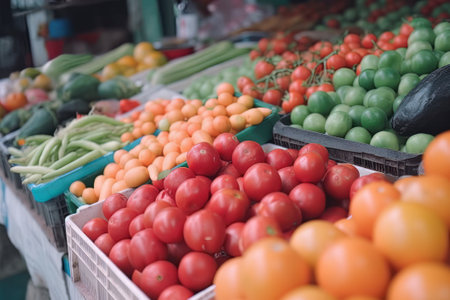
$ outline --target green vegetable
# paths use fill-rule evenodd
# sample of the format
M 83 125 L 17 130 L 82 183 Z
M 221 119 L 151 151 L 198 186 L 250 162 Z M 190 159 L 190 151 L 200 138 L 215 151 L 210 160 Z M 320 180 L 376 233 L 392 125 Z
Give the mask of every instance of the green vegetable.
M 78 113 L 84 115 L 89 113 L 91 109 L 90 105 L 85 101 L 80 99 L 76 99 L 70 101 L 63 104 L 57 109 L 56 113 L 57 117 L 60 122 L 70 119 L 75 118 L 77 114 Z
M 7 134 L 18 129 L 27 122 L 27 121 L 31 116 L 31 112 L 25 109 L 18 109 L 13 111 L 8 114 L 1 120 L 0 125 L 0 132 L 3 134 Z
M 133 82 L 125 77 L 121 76 L 116 77 L 102 83 L 98 87 L 98 94 L 101 99 L 123 99 L 128 98 L 140 92 L 140 88 L 136 86 Z
M 185 78 L 202 70 L 233 58 L 244 54 L 248 52 L 248 49 L 240 49 L 234 48 L 231 42 L 227 41 L 223 41 L 198 52 L 183 60 L 174 63 L 170 63 L 158 69 L 152 74 L 151 79 L 152 84 L 168 84 Z
M 68 101 L 74 99 L 82 99 L 86 101 L 90 101 L 93 100 L 98 99 L 98 86 L 100 85 L 100 81 L 96 78 L 90 75 L 79 75 L 72 80 L 65 84 L 63 88 L 61 97 L 64 101 Z
M 93 56 L 89 54 L 63 54 L 47 62 L 42 68 L 43 73 L 55 79 L 56 79 L 62 74 L 69 71 L 74 68 L 81 65 L 86 63 L 92 60 Z
M 57 125 L 57 121 L 56 117 L 53 112 L 46 108 L 42 108 L 33 113 L 32 117 L 21 127 L 17 139 L 20 139 L 34 135 L 41 134 L 52 134 L 55 130 Z

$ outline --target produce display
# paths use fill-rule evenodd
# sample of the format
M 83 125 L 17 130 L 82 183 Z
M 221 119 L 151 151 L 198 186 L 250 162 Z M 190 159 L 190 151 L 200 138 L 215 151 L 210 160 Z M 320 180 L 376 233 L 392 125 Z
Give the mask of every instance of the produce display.
M 234 90 L 230 84 L 222 84 L 217 88 L 218 97 L 210 99 L 203 104 L 199 99 L 189 100 L 178 99 L 168 100 L 156 100 L 145 103 L 145 111 L 135 113 L 132 119 L 126 119 L 122 121 L 135 125 L 132 131 L 123 133 L 121 138 L 122 142 L 130 142 L 138 138 L 142 137 L 140 144 L 128 152 L 124 150 L 114 152 L 114 162 L 107 165 L 100 176 L 95 179 L 93 187 L 85 188 L 82 183 L 76 182 L 71 190 L 75 196 L 82 198 L 84 203 L 93 203 L 110 195 L 128 188 L 135 188 L 150 180 L 155 181 L 165 172 L 186 161 L 188 152 L 193 146 L 202 142 L 212 144 L 220 133 L 237 133 L 250 126 L 259 124 L 272 113 L 272 109 L 265 107 L 256 107 L 253 98 L 245 95 L 238 97 L 233 96 Z M 159 128 L 159 132 L 156 136 L 152 134 Z M 92 191 L 95 191 L 96 197 L 92 198 Z M 89 193 L 89 198 L 84 195 Z
M 18 144 L 22 145 L 21 149 L 13 148 L 8 148 L 11 155 L 10 163 L 14 165 L 10 171 L 22 174 L 23 184 L 33 183 L 37 184 L 50 181 L 57 177 L 69 172 L 74 169 L 82 166 L 108 153 L 120 149 L 127 144 L 119 139 L 123 133 L 131 130 L 132 126 L 104 116 L 94 115 L 77 119 L 71 122 L 64 128 L 57 131 L 54 136 L 41 134 L 28 136 L 22 139 L 19 137 Z M 50 117 L 40 116 L 38 118 L 43 118 L 52 119 Z M 33 117 L 37 116 L 36 112 Z

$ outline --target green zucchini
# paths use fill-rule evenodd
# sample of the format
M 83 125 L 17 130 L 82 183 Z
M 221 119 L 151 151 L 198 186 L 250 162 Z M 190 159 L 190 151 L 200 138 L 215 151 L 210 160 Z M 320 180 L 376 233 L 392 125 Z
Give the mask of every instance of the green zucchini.
M 21 108 L 23 109 L 18 109 L 13 111 L 9 113 L 1 120 L 0 125 L 0 132 L 3 134 L 7 134 L 18 129 L 27 122 L 27 121 L 31 116 L 31 111 Z
M 40 134 L 53 134 L 56 129 L 57 125 L 57 119 L 54 113 L 48 109 L 44 107 L 34 112 L 32 116 L 20 129 L 17 139 L 21 139 L 25 138 L 29 136 Z
M 93 100 L 98 99 L 98 94 L 97 90 L 99 85 L 100 85 L 100 81 L 96 78 L 90 75 L 81 74 L 65 84 L 62 90 L 61 97 L 63 101 L 68 101 L 72 99 L 82 99 L 86 101 L 90 101 Z

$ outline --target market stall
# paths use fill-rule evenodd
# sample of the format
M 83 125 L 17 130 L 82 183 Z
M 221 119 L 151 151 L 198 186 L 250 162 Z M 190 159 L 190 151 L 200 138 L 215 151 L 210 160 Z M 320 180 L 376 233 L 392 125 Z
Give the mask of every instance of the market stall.
M 51 299 L 312 299 L 448 299 L 450 295 L 450 181 L 450 136 L 448 94 L 450 90 L 450 6 L 443 1 L 418 1 L 412 6 L 403 1 L 360 1 L 315 1 L 279 7 L 261 21 L 226 27 L 214 42 L 200 41 L 222 1 L 208 7 L 213 15 L 203 20 L 196 45 L 183 52 L 172 52 L 151 42 L 125 43 L 101 55 L 63 53 L 39 67 L 25 68 L 0 81 L 0 157 L 1 175 L 0 222 L 6 226 L 10 240 L 24 257 L 33 285 L 47 288 Z M 270 13 L 266 6 L 245 5 L 248 11 Z M 193 12 L 183 7 L 181 0 L 179 17 L 186 21 Z M 223 11 L 222 21 L 227 24 L 227 11 Z

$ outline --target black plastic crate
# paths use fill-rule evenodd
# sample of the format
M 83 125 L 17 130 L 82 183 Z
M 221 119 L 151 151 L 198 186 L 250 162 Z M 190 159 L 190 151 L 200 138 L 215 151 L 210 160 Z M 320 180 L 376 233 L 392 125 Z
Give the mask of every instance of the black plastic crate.
M 273 139 L 275 144 L 290 148 L 299 149 L 303 146 L 309 143 L 317 143 L 323 145 L 328 149 L 330 158 L 339 162 L 345 162 L 353 164 L 397 177 L 405 175 L 417 175 L 419 172 L 419 166 L 422 159 L 422 155 L 410 154 L 398 151 L 376 147 L 366 144 L 346 140 L 342 138 L 327 135 L 311 131 L 295 128 L 291 126 L 290 115 L 288 114 L 281 118 L 275 125 L 273 131 Z

